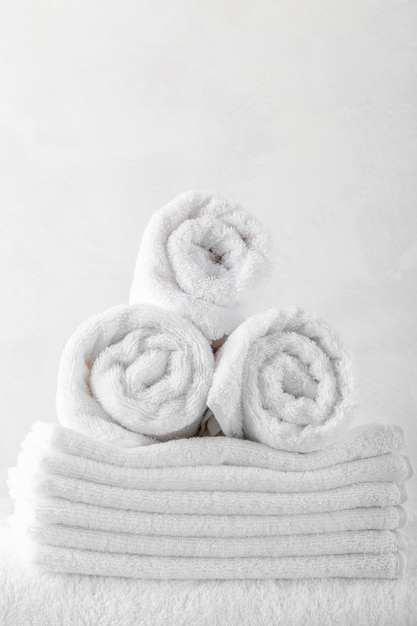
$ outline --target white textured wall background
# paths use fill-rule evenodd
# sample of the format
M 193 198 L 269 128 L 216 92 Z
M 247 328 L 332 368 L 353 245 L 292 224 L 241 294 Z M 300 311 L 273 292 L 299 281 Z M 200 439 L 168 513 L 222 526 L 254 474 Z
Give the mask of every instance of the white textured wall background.
M 407 430 L 411 454 L 417 461 L 417 217 L 415 172 L 417 167 L 417 1 L 326 0 L 312 3 L 308 0 L 212 0 L 205 2 L 156 0 L 86 1 L 17 0 L 0 4 L 0 293 L 2 297 L 0 348 L 1 470 L 14 462 L 19 442 L 35 419 L 53 419 L 56 372 L 61 349 L 71 332 L 88 315 L 126 300 L 138 242 L 150 213 L 182 190 L 198 187 L 223 193 L 246 205 L 270 227 L 276 243 L 274 274 L 263 305 L 295 303 L 317 310 L 339 329 L 355 357 L 362 395 L 356 421 L 397 422 Z M 413 506 L 417 504 L 416 479 L 409 492 Z

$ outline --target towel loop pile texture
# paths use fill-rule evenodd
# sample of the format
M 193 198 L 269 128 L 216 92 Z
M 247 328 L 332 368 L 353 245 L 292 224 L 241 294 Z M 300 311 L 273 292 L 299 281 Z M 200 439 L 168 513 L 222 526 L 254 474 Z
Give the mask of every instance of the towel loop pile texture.
M 10 472 L 9 485 L 16 502 L 15 530 L 24 534 L 30 560 L 42 569 L 72 573 L 175 579 L 355 577 L 396 578 L 403 572 L 404 539 L 398 530 L 407 522 L 401 505 L 406 497 L 404 485 L 411 472 L 408 460 L 399 453 L 404 444 L 403 432 L 395 427 L 376 425 L 354 430 L 345 440 L 322 451 L 303 454 L 268 449 L 258 443 L 228 438 L 203 438 L 163 442 L 134 448 L 117 447 L 109 442 L 100 442 L 64 427 L 39 423 L 23 442 L 16 469 Z
M 219 339 L 228 334 L 236 327 L 241 319 L 239 305 L 251 297 L 251 289 L 265 272 L 268 264 L 268 240 L 264 227 L 241 207 L 224 198 L 201 192 L 187 192 L 178 197 L 153 215 L 143 235 L 137 259 L 130 295 L 130 303 L 149 302 L 176 311 L 193 322 L 209 340 Z
M 405 438 L 400 428 L 375 424 L 347 431 L 354 399 L 351 360 L 337 334 L 316 315 L 298 308 L 270 309 L 241 321 L 242 305 L 264 273 L 268 262 L 265 229 L 244 210 L 223 198 L 192 192 L 182 195 L 154 215 L 144 233 L 128 305 L 118 306 L 88 320 L 74 333 L 63 352 L 58 379 L 57 406 L 60 424 L 37 423 L 24 441 L 16 467 L 9 472 L 9 487 L 16 504 L 13 523 L 32 566 L 51 572 L 158 579 L 397 578 L 404 572 L 406 542 L 401 531 L 408 518 L 402 505 L 407 499 L 405 484 L 412 472 L 409 459 L 401 454 Z
M 289 307 L 280 310 L 276 308 L 251 316 L 234 331 L 217 353 L 215 374 L 208 398 L 208 404 L 223 431 L 227 436 L 248 438 L 282 450 L 305 452 L 318 449 L 332 442 L 349 421 L 354 397 L 350 357 L 337 334 L 323 321 L 314 314 L 295 307 Z
M 59 420 L 65 426 L 90 434 L 96 439 L 124 439 L 147 444 L 146 435 L 163 440 L 181 436 L 193 436 L 197 431 L 206 407 L 206 400 L 212 377 L 214 360 L 209 343 L 191 323 L 174 312 L 143 304 L 118 306 L 92 317 L 79 327 L 68 342 L 62 355 L 58 378 L 57 407 Z

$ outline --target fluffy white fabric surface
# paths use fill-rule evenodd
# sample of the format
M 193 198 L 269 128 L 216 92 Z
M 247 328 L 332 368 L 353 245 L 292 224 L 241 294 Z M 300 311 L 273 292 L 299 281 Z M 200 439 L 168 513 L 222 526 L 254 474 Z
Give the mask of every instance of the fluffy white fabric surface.
M 305 471 L 280 471 L 248 466 L 210 465 L 188 466 L 160 468 L 126 468 L 61 453 L 46 453 L 26 450 L 19 455 L 18 465 L 21 470 L 33 474 L 49 476 L 53 475 L 91 482 L 97 485 L 107 485 L 121 488 L 156 491 L 175 490 L 183 492 L 192 491 L 203 491 L 212 492 L 219 491 L 289 493 L 312 492 L 361 483 L 372 482 L 394 482 L 402 485 L 411 475 L 411 465 L 406 457 L 393 453 L 337 464 L 331 467 Z
M 190 436 L 196 433 L 206 406 L 207 393 L 211 383 L 214 361 L 210 344 L 191 323 L 177 314 L 149 305 L 123 305 L 108 310 L 89 319 L 79 327 L 70 339 L 62 354 L 58 379 L 57 400 L 58 418 L 63 425 L 90 434 L 94 439 L 129 439 L 137 445 L 150 442 L 143 435 L 166 439 L 178 436 Z
M 316 450 L 332 442 L 349 421 L 354 395 L 350 358 L 337 335 L 327 324 L 312 313 L 293 307 L 289 307 L 281 310 L 274 308 L 250 317 L 235 330 L 217 352 L 215 372 L 208 399 L 208 405 L 226 436 L 245 437 L 283 450 L 305 452 Z
M 355 428 L 345 432 L 335 444 L 311 453 L 298 453 L 276 450 L 250 441 L 225 437 L 213 438 L 207 437 L 176 440 L 144 446 L 124 447 L 122 443 L 96 441 L 90 437 L 55 423 L 36 422 L 21 444 L 21 449 L 40 450 L 52 454 L 63 453 L 121 467 L 141 468 L 210 465 L 231 465 L 248 466 L 283 471 L 305 471 L 319 469 L 354 460 L 369 458 L 393 452 L 397 452 L 405 447 L 405 439 L 402 429 L 393 425 L 374 424 Z
M 176 514 L 243 515 L 265 515 L 297 514 L 336 511 L 366 507 L 396 506 L 405 502 L 407 498 L 406 488 L 393 482 L 372 482 L 360 483 L 323 491 L 296 493 L 243 492 L 229 491 L 153 491 L 134 489 L 129 489 L 97 484 L 76 479 L 44 474 L 31 477 L 11 470 L 9 480 L 12 494 L 17 498 L 22 491 L 26 496 L 28 491 L 38 496 L 62 498 L 75 502 L 142 512 Z
M 217 558 L 314 556 L 348 554 L 385 554 L 405 549 L 405 542 L 401 534 L 395 531 L 383 530 L 351 531 L 327 533 L 311 533 L 307 534 L 245 537 L 240 536 L 221 538 L 188 536 L 188 537 L 150 535 L 122 532 L 111 532 L 60 525 L 48 525 L 24 523 L 24 531 L 31 542 L 52 546 L 111 553 L 167 557 L 180 557 L 180 564 L 185 563 L 184 557 L 213 557 Z
M 222 579 L 313 578 L 339 577 L 344 578 L 397 578 L 403 574 L 405 564 L 400 552 L 392 552 L 381 554 L 354 554 L 280 557 L 236 557 L 232 558 L 148 556 L 118 553 L 103 552 L 30 543 L 27 547 L 30 563 L 42 570 L 50 572 L 84 574 L 88 575 L 129 577 L 150 579 L 199 580 Z
M 192 441 L 182 440 L 126 449 L 105 443 L 96 444 L 86 436 L 66 429 L 39 423 L 25 440 L 15 469 L 10 472 L 10 488 L 16 502 L 14 528 L 22 533 L 22 543 L 28 543 L 28 560 L 49 571 L 148 578 L 192 578 L 369 577 L 397 577 L 402 571 L 401 558 L 404 542 L 395 529 L 405 522 L 403 511 L 397 505 L 405 496 L 403 485 L 412 472 L 408 460 L 397 452 L 403 442 L 402 431 L 393 427 L 360 429 L 331 449 L 332 466 L 317 467 L 323 453 L 306 453 L 304 467 L 312 464 L 316 468 L 305 470 L 299 453 L 282 453 L 252 442 L 220 438 L 196 440 L 198 450 L 187 450 Z M 267 453 L 260 466 L 228 464 L 241 458 L 247 448 L 258 458 Z M 298 470 L 285 471 L 268 468 L 291 462 Z M 211 465 L 197 464 L 207 457 L 209 448 L 212 453 Z M 157 522 L 150 532 L 145 531 L 153 521 L 154 514 Z M 191 455 L 193 465 L 180 465 Z M 112 463 L 105 462 L 106 450 L 110 452 Z M 166 457 L 173 451 L 173 459 L 166 461 Z
M 188 192 L 181 195 L 153 215 L 143 235 L 137 259 L 130 295 L 130 303 L 149 302 L 177 311 L 194 322 L 209 340 L 219 339 L 236 327 L 240 320 L 239 305 L 251 297 L 251 288 L 265 271 L 267 264 L 267 241 L 266 232 L 259 222 L 239 206 L 233 204 L 227 199 L 200 192 Z
M 29 505 L 24 508 L 24 518 L 27 523 L 50 525 L 56 524 L 105 531 L 177 537 L 246 537 L 286 535 L 364 530 L 393 530 L 403 527 L 407 521 L 406 511 L 400 506 L 359 508 L 328 512 L 290 515 L 200 515 L 196 514 L 180 515 L 141 512 L 91 505 L 58 498 L 39 497 L 33 498 Z
M 410 530 L 407 575 L 398 580 L 332 579 L 287 580 L 165 581 L 57 574 L 42 574 L 27 568 L 20 553 L 20 548 L 10 531 L 0 528 L 0 622 L 6 626 L 20 626 L 27 623 L 33 626 L 83 626 L 90 623 L 105 626 L 190 626 L 269 626 L 273 624 L 291 626 L 306 624 L 325 626 L 374 626 L 410 625 L 417 623 L 417 556 L 416 547 L 417 527 L 414 523 Z
M 406 498 L 403 485 L 412 472 L 409 460 L 396 452 L 403 442 L 402 432 L 392 427 L 360 429 L 343 442 L 329 449 L 334 466 L 316 466 L 325 455 L 320 453 L 306 454 L 304 459 L 297 453 L 281 453 L 259 444 L 222 438 L 183 440 L 127 449 L 100 443 L 95 444 L 89 438 L 60 427 L 53 427 L 39 423 L 23 442 L 16 469 L 10 471 L 10 486 L 16 501 L 20 498 L 57 497 L 88 504 L 153 513 L 183 514 L 206 513 L 210 515 L 235 514 L 258 515 L 313 513 L 374 506 L 396 506 Z M 257 459 L 265 455 L 260 467 L 249 465 L 249 455 L 244 465 L 230 464 L 240 458 L 247 449 Z M 210 465 L 198 464 L 198 457 L 204 463 L 210 450 L 212 456 Z M 287 471 L 290 461 L 298 470 Z M 106 450 L 112 459 L 113 463 L 106 462 Z M 184 463 L 191 454 L 192 466 Z M 274 469 L 284 463 L 285 471 Z M 304 470 L 310 464 L 316 469 Z M 71 450 L 77 454 L 70 454 L 62 450 Z M 371 446 L 371 432 L 375 435 Z M 167 461 L 171 451 L 174 457 Z M 197 448 L 190 453 L 195 442 Z
M 212 492 L 241 492 L 244 497 L 251 492 L 264 495 L 268 492 L 296 493 L 301 499 L 306 491 L 316 493 L 319 488 L 331 490 L 337 485 L 390 481 L 401 484 L 409 477 L 410 469 L 406 460 L 398 454 L 391 453 L 339 463 L 334 466 L 306 471 L 279 471 L 256 467 L 221 465 L 150 468 L 123 467 L 68 454 L 35 445 L 37 432 L 30 436 L 19 456 L 17 469 L 11 479 L 11 486 L 17 502 L 15 522 L 34 543 L 88 550 L 144 555 L 191 557 L 257 557 L 322 555 L 395 552 L 401 548 L 397 534 L 389 530 L 377 529 L 356 531 L 349 526 L 349 532 L 320 532 L 313 534 L 310 527 L 304 535 L 267 537 L 262 535 L 246 537 L 244 522 L 234 528 L 235 535 L 216 539 L 209 536 L 196 537 L 188 519 L 189 536 L 168 532 L 168 536 L 147 535 L 142 529 L 137 533 L 129 533 L 122 520 L 123 512 L 116 509 L 96 506 L 91 508 L 111 523 L 113 518 L 120 523 L 120 529 L 107 532 L 91 524 L 92 518 L 82 519 L 92 511 L 76 501 L 72 506 L 73 526 L 56 522 L 56 517 L 66 510 L 65 500 L 39 497 L 37 485 L 43 477 L 58 476 L 62 482 L 76 480 L 87 487 L 92 484 L 96 490 L 104 486 L 109 496 L 113 488 L 133 493 L 133 490 L 178 492 L 183 498 L 186 492 L 198 493 L 202 501 Z M 397 513 L 397 521 L 401 523 L 401 513 L 395 509 L 388 509 L 386 523 Z M 257 510 L 253 509 L 248 518 L 252 531 L 256 526 Z M 370 519 L 363 515 L 361 519 L 350 518 L 355 524 L 369 523 Z M 167 447 L 163 444 L 155 445 L 156 450 Z M 260 455 L 264 446 L 258 444 Z M 292 527 L 286 518 L 288 531 Z

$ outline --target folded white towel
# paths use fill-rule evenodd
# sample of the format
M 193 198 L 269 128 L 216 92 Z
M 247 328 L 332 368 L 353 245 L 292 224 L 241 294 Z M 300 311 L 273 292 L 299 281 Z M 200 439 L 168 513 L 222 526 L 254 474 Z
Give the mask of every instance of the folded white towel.
M 233 332 L 216 354 L 216 368 L 207 403 L 226 435 L 254 440 L 282 450 L 307 452 L 321 448 L 332 442 L 348 422 L 353 401 L 353 387 L 350 357 L 343 347 L 337 335 L 321 320 L 313 314 L 294 307 L 281 310 L 273 309 L 251 316 Z
M 402 575 L 404 568 L 404 562 L 400 552 L 392 552 L 384 554 L 360 554 L 281 557 L 262 557 L 210 558 L 142 556 L 95 551 L 31 544 L 29 558 L 43 570 L 54 572 L 73 573 L 104 576 L 117 576 L 152 579 L 231 579 L 310 578 L 342 577 L 349 578 L 396 578 Z
M 178 312 L 192 321 L 209 340 L 216 340 L 231 332 L 241 320 L 238 310 L 239 303 L 251 297 L 251 288 L 265 271 L 267 263 L 267 239 L 265 231 L 258 221 L 240 207 L 223 198 L 204 193 L 190 192 L 182 194 L 153 215 L 143 235 L 136 263 L 134 278 L 130 294 L 130 303 L 149 302 Z
M 261 515 L 330 511 L 361 507 L 399 505 L 404 497 L 403 484 L 412 473 L 408 459 L 388 450 L 402 445 L 402 433 L 394 428 L 376 429 L 373 447 L 367 429 L 363 440 L 358 432 L 346 442 L 332 448 L 332 457 L 335 462 L 343 458 L 353 458 L 328 467 L 301 471 L 284 471 L 253 466 L 224 464 L 242 457 L 244 449 L 252 450 L 255 459 L 266 453 L 263 464 L 274 466 L 289 459 L 302 462 L 300 455 L 269 450 L 263 445 L 221 438 L 161 443 L 133 449 L 122 449 L 103 443 L 94 444 L 86 437 L 65 429 L 39 424 L 23 443 L 16 470 L 10 472 L 10 484 L 18 499 L 19 489 L 49 496 L 64 498 L 77 502 L 145 512 L 192 514 L 190 513 Z M 76 451 L 106 459 L 107 453 L 113 464 L 60 451 L 72 447 Z M 198 453 L 191 454 L 194 466 L 181 465 L 191 455 L 189 450 L 183 457 L 180 451 L 193 443 L 197 445 Z M 198 460 L 206 460 L 210 449 L 212 454 L 211 465 L 197 465 Z M 320 455 L 312 453 L 303 456 L 318 459 Z M 383 450 L 378 456 L 366 456 Z
M 196 581 L 166 580 L 153 581 L 128 578 L 54 575 L 40 576 L 38 567 L 29 567 L 20 557 L 19 544 L 8 530 L 4 529 L 0 534 L 0 584 L 1 610 L 6 626 L 70 626 L 91 625 L 110 626 L 187 626 L 269 626 L 280 624 L 287 626 L 313 625 L 318 626 L 401 626 L 417 624 L 417 543 L 410 547 L 407 575 L 399 580 L 346 579 L 268 580 Z
M 374 482 L 360 483 L 323 491 L 296 493 L 243 492 L 231 491 L 154 491 L 122 488 L 94 483 L 55 475 L 37 474 L 30 476 L 15 469 L 9 471 L 9 488 L 15 500 L 30 493 L 35 497 L 57 497 L 86 504 L 152 513 L 230 515 L 268 515 L 299 514 L 335 511 L 365 507 L 382 507 L 399 505 L 407 500 L 406 488 L 393 482 Z
M 196 578 L 359 577 L 394 577 L 400 575 L 404 540 L 395 530 L 405 523 L 405 515 L 399 504 L 407 498 L 403 482 L 410 476 L 411 468 L 407 459 L 396 452 L 403 444 L 402 431 L 390 427 L 362 429 L 330 449 L 334 465 L 320 467 L 320 453 L 305 454 L 282 453 L 251 442 L 215 438 L 206 446 L 204 440 L 198 439 L 198 450 L 187 449 L 191 441 L 186 440 L 129 448 L 93 441 L 84 435 L 62 427 L 38 424 L 24 442 L 16 468 L 10 472 L 9 485 L 16 502 L 14 526 L 28 542 L 29 559 L 48 571 L 150 578 Z M 244 450 L 252 451 L 254 460 L 267 453 L 260 466 L 228 464 L 244 458 Z M 268 469 L 272 467 L 293 465 L 299 470 Z M 210 465 L 199 464 L 211 451 Z M 194 465 L 180 465 L 191 458 Z M 305 470 L 309 463 L 316 469 Z
M 20 468 L 32 473 L 51 475 L 58 475 L 64 478 L 72 478 L 99 484 L 138 490 L 163 491 L 169 490 L 188 491 L 274 492 L 279 493 L 312 492 L 340 487 L 357 483 L 374 482 L 395 482 L 402 485 L 411 475 L 411 467 L 407 457 L 393 453 L 338 464 L 331 467 L 301 472 L 284 472 L 254 467 L 226 466 L 207 466 L 155 468 L 132 468 L 120 467 L 61 453 L 34 456 L 25 451 L 20 454 L 18 463 Z
M 400 552 L 405 546 L 402 536 L 394 530 L 406 523 L 404 511 L 398 505 L 407 498 L 403 482 L 410 476 L 411 467 L 407 459 L 397 453 L 404 441 L 402 431 L 392 427 L 375 427 L 358 430 L 329 450 L 333 465 L 327 467 L 324 453 L 301 454 L 276 451 L 252 442 L 217 438 L 197 441 L 197 451 L 188 446 L 194 442 L 184 440 L 127 448 L 119 440 L 118 445 L 94 441 L 87 436 L 62 427 L 39 423 L 24 441 L 17 465 L 9 474 L 9 486 L 16 503 L 14 525 L 16 531 L 22 531 L 31 561 L 48 571 L 146 578 L 186 578 L 373 577 L 397 577 L 402 569 Z M 249 465 L 250 453 L 256 461 L 264 451 L 261 467 Z M 297 467 L 293 470 L 270 469 L 281 465 Z M 209 465 L 199 464 L 210 456 Z M 234 465 L 241 458 L 246 465 Z M 194 465 L 180 465 L 190 459 Z
M 58 451 L 43 441 L 40 432 L 28 436 L 19 455 L 17 464 L 20 471 L 31 475 L 53 475 L 121 488 L 156 491 L 208 491 L 267 492 L 290 493 L 326 490 L 362 482 L 395 482 L 402 485 L 410 476 L 413 470 L 408 459 L 394 452 L 338 463 L 332 466 L 303 471 L 283 471 L 250 466 L 228 465 L 207 465 L 159 467 L 129 467 L 116 465 Z M 164 443 L 144 448 L 144 452 L 152 447 L 167 448 Z M 221 442 L 221 439 L 214 439 L 214 443 Z M 139 447 L 138 456 L 143 451 Z M 211 446 L 212 450 L 216 450 L 216 446 Z
M 305 534 L 281 536 L 235 537 L 220 538 L 206 537 L 189 537 L 145 535 L 122 532 L 110 532 L 58 525 L 26 525 L 25 529 L 28 539 L 33 542 L 46 545 L 91 550 L 112 553 L 158 556 L 236 558 L 241 557 L 256 557 L 303 556 L 346 554 L 381 554 L 398 551 L 405 548 L 405 540 L 397 531 L 383 530 L 354 531 L 314 534 Z
M 359 427 L 346 432 L 336 444 L 311 453 L 298 453 L 276 450 L 251 441 L 222 437 L 215 438 L 207 437 L 175 440 L 146 446 L 128 448 L 104 442 L 98 441 L 60 425 L 37 422 L 22 443 L 22 450 L 44 450 L 45 455 L 60 452 L 121 467 L 143 468 L 164 467 L 192 467 L 202 465 L 233 465 L 255 467 L 273 470 L 302 472 L 329 467 L 342 463 L 400 451 L 405 444 L 403 431 L 398 426 L 377 424 Z
M 80 326 L 71 338 L 63 352 L 58 376 L 57 405 L 59 421 L 64 425 L 88 434 L 96 440 L 127 439 L 137 446 L 151 441 L 143 435 L 164 439 L 195 435 L 206 407 L 207 394 L 211 383 L 214 361 L 210 344 L 192 324 L 177 314 L 149 305 L 123 305 L 108 310 L 91 318 Z
M 185 537 L 246 537 L 280 535 L 297 535 L 301 534 L 366 530 L 393 530 L 403 527 L 407 522 L 407 512 L 400 506 L 359 508 L 331 512 L 288 515 L 197 515 L 193 514 L 181 515 L 140 512 L 86 504 L 58 498 L 38 497 L 31 498 L 24 506 L 24 516 L 27 523 L 44 525 L 55 524 L 107 531 L 133 533 L 147 535 Z M 18 504 L 25 503 L 24 497 Z

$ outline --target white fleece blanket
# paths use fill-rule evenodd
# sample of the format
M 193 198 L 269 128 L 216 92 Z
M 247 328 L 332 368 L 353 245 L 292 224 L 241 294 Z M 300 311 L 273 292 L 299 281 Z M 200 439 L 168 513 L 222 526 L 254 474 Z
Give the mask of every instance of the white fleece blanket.
M 239 206 L 226 199 L 201 192 L 189 192 L 182 194 L 153 215 L 143 235 L 137 259 L 130 295 L 130 303 L 150 302 L 178 312 L 191 320 L 209 340 L 216 340 L 231 332 L 241 320 L 239 305 L 251 297 L 251 288 L 265 273 L 268 252 L 266 232 L 259 222 Z
M 210 344 L 192 324 L 177 314 L 149 305 L 123 305 L 108 310 L 89 319 L 76 330 L 63 351 L 58 376 L 57 405 L 59 421 L 64 425 L 88 434 L 95 440 L 127 440 L 137 446 L 153 441 L 145 436 L 167 439 L 180 436 L 193 436 L 197 431 L 206 407 L 206 398 L 212 379 L 214 360 Z
M 244 437 L 283 450 L 305 452 L 316 450 L 330 444 L 347 425 L 350 417 L 354 394 L 350 358 L 337 335 L 327 324 L 312 313 L 293 307 L 289 307 L 281 310 L 273 308 L 265 312 L 254 315 L 243 322 L 227 339 L 216 355 L 216 367 L 207 403 L 225 435 L 232 437 Z

